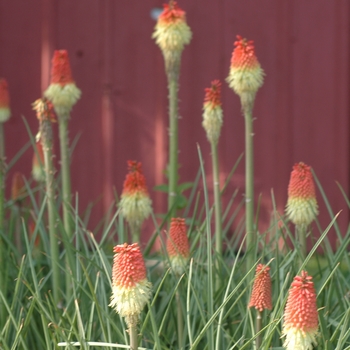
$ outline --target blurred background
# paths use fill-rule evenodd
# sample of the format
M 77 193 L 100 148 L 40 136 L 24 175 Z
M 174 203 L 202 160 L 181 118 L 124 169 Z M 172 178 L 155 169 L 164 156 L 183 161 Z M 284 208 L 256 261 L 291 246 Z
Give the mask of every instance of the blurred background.
M 347 229 L 349 209 L 337 183 L 349 194 L 349 1 L 311 0 L 307 1 L 253 0 L 179 0 L 178 4 L 187 12 L 187 21 L 193 32 L 193 40 L 184 50 L 181 69 L 179 111 L 180 182 L 193 181 L 199 169 L 198 144 L 203 155 L 210 191 L 212 187 L 210 146 L 201 125 L 204 90 L 215 79 L 221 79 L 224 122 L 219 147 L 222 185 L 244 149 L 244 119 L 240 111 L 240 100 L 226 84 L 233 44 L 237 34 L 255 42 L 257 56 L 266 74 L 264 86 L 258 91 L 254 110 L 256 202 L 260 199 L 259 228 L 262 233 L 268 228 L 273 210 L 271 196 L 272 190 L 278 211 L 283 214 L 287 196 L 287 188 L 293 164 L 302 161 L 312 166 L 324 189 L 334 212 L 342 211 L 338 221 L 343 232 Z M 127 160 L 141 160 L 156 213 L 167 211 L 167 197 L 152 187 L 166 182 L 164 174 L 167 162 L 168 146 L 167 85 L 162 54 L 151 37 L 158 13 L 162 8 L 163 0 L 34 0 L 26 1 L 0 0 L 0 76 L 7 79 L 10 91 L 12 116 L 5 126 L 7 163 L 29 141 L 23 118 L 27 120 L 34 135 L 39 125 L 30 104 L 39 97 L 49 84 L 51 59 L 55 49 L 68 49 L 73 76 L 82 93 L 82 98 L 73 108 L 69 125 L 71 142 L 78 137 L 72 158 L 72 190 L 79 195 L 79 211 L 84 212 L 90 202 L 95 202 L 88 229 L 93 230 L 114 201 L 113 188 L 120 195 L 127 170 Z M 244 163 L 243 159 L 230 182 L 223 200 L 226 204 L 237 188 L 239 192 L 235 206 L 244 198 Z M 13 171 L 20 171 L 30 179 L 33 151 L 30 147 L 10 170 L 6 180 L 9 188 Z M 317 189 L 320 211 L 319 220 L 324 230 L 331 218 Z M 59 151 L 56 126 L 56 151 Z M 331 230 L 333 244 L 337 235 Z

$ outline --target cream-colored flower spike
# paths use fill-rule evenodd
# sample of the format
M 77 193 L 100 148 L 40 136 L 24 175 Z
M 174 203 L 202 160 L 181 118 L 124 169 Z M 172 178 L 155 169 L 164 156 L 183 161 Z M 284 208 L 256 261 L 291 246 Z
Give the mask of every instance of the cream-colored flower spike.
M 220 136 L 221 129 L 223 122 L 223 113 L 221 105 L 221 83 L 217 80 L 213 81 L 211 88 L 205 88 L 205 96 L 203 108 L 203 120 L 202 124 L 206 132 L 208 141 L 217 144 Z
M 232 54 L 230 71 L 227 80 L 230 87 L 241 97 L 244 93 L 253 94 L 254 98 L 258 89 L 262 86 L 263 82 L 264 73 L 256 56 L 253 41 L 248 41 L 237 34 L 237 41 L 233 42 L 235 47 Z
M 152 36 L 163 53 L 167 75 L 173 79 L 178 78 L 181 56 L 181 55 L 185 45 L 189 44 L 192 37 L 192 33 L 189 26 L 187 25 L 185 12 L 177 5 L 176 1 L 171 0 L 168 4 L 164 4 L 164 8 L 159 17 Z

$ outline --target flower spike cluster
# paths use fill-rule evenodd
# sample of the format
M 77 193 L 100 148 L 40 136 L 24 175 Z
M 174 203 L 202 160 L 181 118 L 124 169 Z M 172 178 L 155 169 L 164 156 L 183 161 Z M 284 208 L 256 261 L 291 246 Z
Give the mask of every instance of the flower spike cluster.
M 178 69 L 180 62 L 180 57 L 185 45 L 189 43 L 192 37 L 192 32 L 186 22 L 186 13 L 178 6 L 176 1 L 170 1 L 169 4 L 163 4 L 164 9 L 159 17 L 152 36 L 162 51 L 165 60 L 167 71 L 170 70 Z
M 171 265 L 173 270 L 176 275 L 180 275 L 184 273 L 186 265 L 189 259 L 190 252 L 189 251 L 189 243 L 187 235 L 187 231 L 185 221 L 185 219 L 181 218 L 172 218 L 170 227 L 169 236 L 167 243 L 167 250 Z
M 288 199 L 286 209 L 286 213 L 289 219 L 296 225 L 308 225 L 315 219 L 318 214 L 318 207 L 316 199 L 314 182 L 310 167 L 302 162 L 295 164 L 292 171 L 288 188 Z
M 10 101 L 7 82 L 4 78 L 0 78 L 0 122 L 2 123 L 7 121 L 10 117 L 11 113 L 9 105 Z
M 144 307 L 150 299 L 151 295 L 151 284 L 147 279 L 145 263 L 139 247 L 137 243 L 129 245 L 125 243 L 122 245 L 118 245 L 114 247 L 114 256 L 112 274 L 112 294 L 109 306 L 115 309 L 120 316 L 124 317 L 129 327 L 135 326 L 138 322 L 140 314 Z
M 70 111 L 73 106 L 81 96 L 81 91 L 76 86 L 74 81 L 72 77 L 68 53 L 66 50 L 56 50 L 53 57 L 52 61 L 51 82 L 44 94 L 53 104 L 56 112 L 59 115 L 67 115 Z
M 129 160 L 128 163 L 129 172 L 126 177 L 119 205 L 121 209 L 122 213 L 130 225 L 134 227 L 140 228 L 142 223 L 150 214 L 152 210 L 152 203 L 147 189 L 145 176 L 143 174 L 142 170 L 142 166 L 140 162 L 132 161 Z
M 206 132 L 209 142 L 213 142 L 215 144 L 218 142 L 223 121 L 223 113 L 221 105 L 221 84 L 219 80 L 215 80 L 211 82 L 211 87 L 205 89 L 205 96 L 203 108 L 203 120 L 202 124 Z
M 286 338 L 284 344 L 285 350 L 312 350 L 313 344 L 317 346 L 316 338 L 318 331 L 318 317 L 316 299 L 316 294 L 312 280 L 312 278 L 306 271 L 302 271 L 301 276 L 296 276 L 293 281 L 289 293 L 284 315 L 284 321 L 282 333 Z
M 237 41 L 234 42 L 234 49 L 232 55 L 229 76 L 227 77 L 227 81 L 230 87 L 241 97 L 245 93 L 251 94 L 254 98 L 258 89 L 262 86 L 263 82 L 264 73 L 256 56 L 253 41 L 249 41 L 241 36 L 237 35 Z
M 269 271 L 270 267 L 262 264 L 258 264 L 256 271 L 251 298 L 248 307 L 254 307 L 261 312 L 265 309 L 271 310 L 272 308 L 271 278 Z

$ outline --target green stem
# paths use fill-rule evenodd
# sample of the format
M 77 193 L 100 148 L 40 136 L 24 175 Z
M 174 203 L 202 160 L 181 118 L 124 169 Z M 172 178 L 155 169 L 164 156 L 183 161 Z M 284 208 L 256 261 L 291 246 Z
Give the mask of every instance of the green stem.
M 300 224 L 302 225 L 296 225 L 296 232 L 299 245 L 300 253 L 301 253 L 300 264 L 301 265 L 304 261 L 306 257 L 307 253 L 306 237 L 307 231 L 307 225 Z
M 222 224 L 221 201 L 220 187 L 219 168 L 218 151 L 217 144 L 211 141 L 211 144 L 213 173 L 214 202 L 216 204 L 214 205 L 215 211 L 215 237 L 216 261 L 217 276 L 216 281 L 216 290 L 218 290 L 221 284 L 220 267 L 222 259 L 223 249 Z
M 70 213 L 71 199 L 71 192 L 70 169 L 69 142 L 68 135 L 68 125 L 69 115 L 58 115 L 59 125 L 60 150 L 61 160 L 61 165 L 62 187 L 63 211 L 63 217 L 64 227 L 69 240 L 72 236 L 72 221 Z
M 6 261 L 5 255 L 6 249 L 4 249 L 4 242 L 1 235 L 4 235 L 4 219 L 5 213 L 4 215 L 5 199 L 5 174 L 6 170 L 5 163 L 5 153 L 4 136 L 3 123 L 0 122 L 0 286 L 4 286 L 3 287 L 5 291 L 5 273 L 6 269 L 5 265 Z M 5 323 L 6 317 L 6 309 L 4 303 L 0 300 L 0 319 Z M 5 324 L 1 321 L 0 326 Z
M 256 327 L 256 334 L 260 332 L 262 328 L 262 313 L 258 310 L 257 310 Z M 256 338 L 256 349 L 258 350 L 260 348 L 262 339 L 261 340 L 261 335 L 258 335 Z
M 176 212 L 176 197 L 177 193 L 178 173 L 178 94 L 177 96 L 178 88 L 178 78 L 168 76 L 169 104 L 169 162 L 168 175 L 169 179 L 168 200 L 168 206 L 169 218 L 174 217 Z
M 138 341 L 137 330 L 136 326 L 131 326 L 129 327 L 130 341 L 130 349 L 133 350 L 137 350 L 138 348 Z
M 184 330 L 183 315 L 181 301 L 180 293 L 178 289 L 176 292 L 177 316 L 177 320 L 178 340 L 178 349 L 180 350 L 184 348 L 183 343 L 183 328 Z
M 254 100 L 250 94 L 242 94 L 241 99 L 242 109 L 244 114 L 245 124 L 245 190 L 246 212 L 246 236 L 247 270 L 248 272 L 254 263 L 254 258 L 256 246 L 256 235 L 254 227 L 254 168 L 253 135 L 253 123 L 252 112 Z
M 137 243 L 141 244 L 140 243 L 141 225 L 137 224 L 134 224 L 130 223 L 130 227 L 131 235 L 132 242 L 130 243 Z
M 50 121 L 42 121 L 43 126 L 41 128 L 42 137 L 41 137 L 43 149 L 45 165 L 46 191 L 48 210 L 49 231 L 52 268 L 53 296 L 56 306 L 59 302 L 60 298 L 60 284 L 59 261 L 59 256 L 58 241 L 56 231 L 56 220 L 54 182 L 54 169 L 52 159 L 52 129 Z
M 65 263 L 67 272 L 66 275 L 66 297 L 68 301 L 72 295 L 71 282 L 71 275 L 75 276 L 75 269 L 73 248 L 72 244 L 73 230 L 73 222 L 71 214 L 71 190 L 70 167 L 69 141 L 68 134 L 68 129 L 69 113 L 64 114 L 59 114 L 58 117 L 59 129 L 60 147 L 61 165 L 62 187 L 63 213 L 63 220 L 65 232 L 65 240 L 66 261 Z

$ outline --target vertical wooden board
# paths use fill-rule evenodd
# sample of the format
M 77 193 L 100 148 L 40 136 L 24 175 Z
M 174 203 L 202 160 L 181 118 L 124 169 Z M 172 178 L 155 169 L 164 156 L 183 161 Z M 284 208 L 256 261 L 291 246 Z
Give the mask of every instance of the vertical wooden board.
M 28 2 L 18 2 L 6 0 L 0 0 L 0 76 L 5 78 L 8 82 L 9 86 L 11 109 L 12 115 L 9 121 L 5 123 L 4 128 L 5 132 L 6 162 L 9 163 L 15 155 L 29 140 L 28 134 L 22 119 L 22 116 L 26 118 L 31 128 L 32 133 L 36 134 L 38 127 L 38 122 L 34 112 L 32 110 L 31 103 L 41 96 L 40 85 L 41 25 L 40 0 L 35 0 Z M 27 179 L 30 177 L 33 151 L 30 148 L 21 158 L 9 171 L 6 182 L 6 196 L 10 197 L 11 179 L 14 171 L 21 171 Z
M 293 93 L 294 97 L 293 122 L 293 151 L 292 158 L 294 162 L 303 161 L 312 166 L 325 190 L 331 205 L 335 212 L 346 208 L 346 204 L 337 187 L 335 181 L 340 183 L 348 194 L 349 129 L 348 116 L 348 104 L 347 100 L 349 93 L 348 85 L 349 73 L 348 67 L 349 53 L 349 25 L 348 20 L 349 8 L 347 2 L 335 2 L 321 1 L 316 3 L 297 1 L 295 5 L 293 59 L 294 67 Z M 318 191 L 320 207 L 320 219 L 323 229 L 329 224 L 330 218 L 325 205 Z M 344 209 L 339 219 L 343 231 L 347 228 L 348 214 Z
M 102 146 L 103 140 L 101 129 L 102 99 L 103 89 L 101 73 L 103 56 L 101 50 L 103 35 L 102 29 L 103 19 L 101 12 L 101 2 L 91 0 L 85 1 L 77 1 L 61 0 L 56 2 L 57 19 L 54 27 L 55 49 L 68 49 L 73 77 L 77 85 L 82 91 L 82 97 L 73 108 L 69 125 L 69 135 L 71 143 L 79 135 L 78 142 L 71 159 L 72 193 L 79 195 L 79 207 L 81 214 L 91 202 L 98 202 L 94 205 L 92 220 L 89 226 L 90 230 L 102 219 L 103 207 L 101 198 L 104 180 L 103 164 L 104 158 Z

